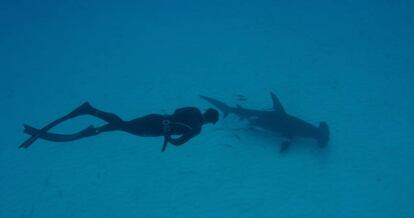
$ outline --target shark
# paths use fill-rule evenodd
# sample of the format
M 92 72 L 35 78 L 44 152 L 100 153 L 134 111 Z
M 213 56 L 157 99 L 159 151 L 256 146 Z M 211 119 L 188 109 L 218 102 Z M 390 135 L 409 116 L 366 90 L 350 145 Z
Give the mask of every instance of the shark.
M 247 120 L 252 127 L 256 127 L 276 133 L 280 134 L 284 139 L 281 145 L 280 152 L 282 152 L 286 150 L 295 138 L 308 138 L 315 139 L 317 143 L 321 148 L 328 144 L 330 138 L 330 134 L 328 126 L 326 122 L 322 121 L 316 126 L 286 112 L 276 95 L 272 92 L 270 92 L 273 105 L 272 110 L 261 110 L 245 108 L 239 105 L 232 107 L 223 102 L 213 98 L 201 95 L 200 97 L 211 104 L 222 112 L 225 119 L 229 114 L 233 114 L 237 116 L 242 120 Z

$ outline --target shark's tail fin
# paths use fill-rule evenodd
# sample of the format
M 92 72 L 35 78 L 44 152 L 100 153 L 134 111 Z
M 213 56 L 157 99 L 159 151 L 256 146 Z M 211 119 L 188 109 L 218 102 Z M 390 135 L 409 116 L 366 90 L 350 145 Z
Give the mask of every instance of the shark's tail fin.
M 330 134 L 328 126 L 326 122 L 320 122 L 319 127 L 319 137 L 317 139 L 319 146 L 322 147 L 326 146 L 330 138 Z
M 200 95 L 200 97 L 213 105 L 219 109 L 223 114 L 225 119 L 228 115 L 228 114 L 232 112 L 232 108 L 223 102 L 220 101 L 209 97 Z

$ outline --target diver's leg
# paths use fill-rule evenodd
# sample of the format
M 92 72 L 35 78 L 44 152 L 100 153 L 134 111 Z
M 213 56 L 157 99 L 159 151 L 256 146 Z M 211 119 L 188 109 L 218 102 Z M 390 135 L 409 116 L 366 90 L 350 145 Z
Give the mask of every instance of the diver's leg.
M 81 106 L 81 108 L 78 113 L 77 116 L 85 114 L 93 116 L 103 120 L 109 123 L 120 123 L 124 122 L 120 117 L 113 113 L 106 112 L 98 109 L 94 107 L 87 102 Z
M 162 115 L 156 114 L 150 114 L 145 116 L 134 119 L 123 123 L 122 130 L 131 134 L 141 136 L 161 136 L 165 135 L 165 133 L 163 127 L 163 122 L 166 117 Z
M 90 115 L 98 118 L 110 123 L 114 122 L 115 123 L 123 122 L 123 121 L 120 117 L 115 114 L 103 111 L 98 109 L 94 107 L 88 102 L 84 102 L 84 103 L 71 112 L 67 115 L 66 114 L 66 119 L 70 119 L 79 116 L 86 115 Z

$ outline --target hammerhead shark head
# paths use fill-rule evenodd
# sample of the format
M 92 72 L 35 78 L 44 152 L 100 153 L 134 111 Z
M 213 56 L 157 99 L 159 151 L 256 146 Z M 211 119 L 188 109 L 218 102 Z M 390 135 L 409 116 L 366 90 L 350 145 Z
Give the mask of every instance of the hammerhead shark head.
M 318 127 L 298 118 L 288 114 L 283 107 L 276 95 L 270 92 L 273 103 L 273 108 L 271 111 L 267 111 L 243 108 L 239 105 L 232 107 L 218 100 L 204 96 L 199 96 L 203 99 L 215 106 L 224 114 L 224 118 L 233 113 L 241 119 L 246 119 L 252 127 L 258 127 L 273 132 L 279 133 L 288 140 L 283 141 L 280 151 L 282 152 L 286 150 L 291 143 L 292 139 L 297 137 L 312 138 L 316 140 L 321 148 L 323 147 L 328 143 L 330 135 L 328 126 L 326 122 L 320 122 Z

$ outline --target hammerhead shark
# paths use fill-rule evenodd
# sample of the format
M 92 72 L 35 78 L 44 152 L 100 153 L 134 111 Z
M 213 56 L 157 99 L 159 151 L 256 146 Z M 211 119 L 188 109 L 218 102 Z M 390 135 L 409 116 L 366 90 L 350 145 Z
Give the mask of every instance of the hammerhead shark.
M 315 139 L 320 147 L 324 147 L 328 143 L 330 135 L 328 126 L 326 122 L 320 122 L 318 127 L 315 126 L 301 119 L 286 113 L 282 105 L 276 95 L 272 92 L 270 93 L 273 103 L 273 108 L 271 111 L 267 111 L 252 109 L 246 109 L 239 105 L 232 107 L 218 100 L 202 95 L 200 97 L 210 103 L 217 108 L 223 113 L 225 119 L 229 114 L 233 114 L 237 116 L 241 119 L 246 119 L 252 127 L 256 127 L 280 134 L 287 139 L 282 142 L 280 151 L 283 152 L 288 148 L 294 138 L 302 137 L 303 138 L 311 138 Z

